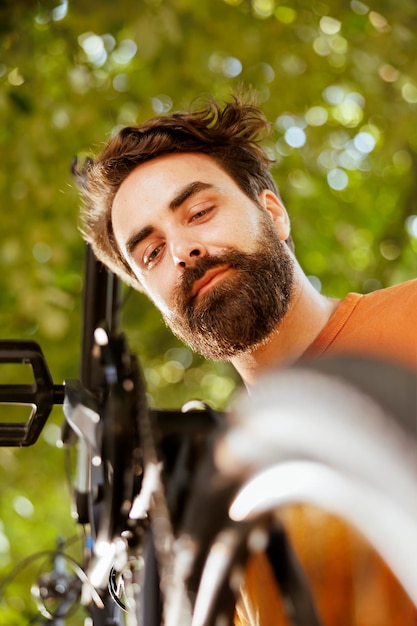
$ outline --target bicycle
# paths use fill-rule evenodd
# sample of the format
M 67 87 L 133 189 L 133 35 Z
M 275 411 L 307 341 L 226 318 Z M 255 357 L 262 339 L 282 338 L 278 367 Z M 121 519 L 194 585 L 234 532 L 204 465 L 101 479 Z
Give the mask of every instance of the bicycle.
M 0 363 L 30 363 L 34 376 L 34 384 L 0 386 L 0 402 L 29 404 L 35 406 L 27 423 L 0 423 L 0 446 L 34 446 L 54 405 L 62 404 L 65 418 L 62 436 L 65 447 L 77 446 L 77 474 L 74 497 L 78 523 L 85 531 L 84 562 L 78 563 L 66 555 L 63 543 L 49 553 L 51 568 L 37 580 L 39 613 L 48 623 L 63 624 L 75 604 L 82 603 L 91 625 L 210 626 L 232 624 L 237 598 L 236 572 L 243 570 L 253 550 L 265 549 L 288 612 L 287 616 L 293 626 L 319 626 L 321 622 L 312 592 L 285 532 L 273 513 L 284 503 L 302 501 L 315 503 L 344 517 L 357 527 L 389 564 L 417 607 L 417 566 L 409 556 L 410 545 L 417 545 L 417 451 L 415 413 L 415 375 L 394 365 L 356 357 L 345 357 L 307 362 L 267 375 L 250 397 L 239 398 L 229 414 L 219 413 L 200 403 L 192 403 L 178 411 L 150 410 L 146 403 L 146 390 L 138 359 L 129 350 L 125 337 L 119 330 L 120 287 L 116 278 L 100 266 L 87 248 L 83 320 L 81 380 L 66 380 L 63 385 L 54 385 L 40 346 L 34 342 L 14 340 L 0 341 Z M 376 533 L 372 516 L 387 520 Z M 371 451 L 377 461 L 377 471 L 368 461 Z M 390 543 L 393 526 L 397 529 L 396 545 Z M 354 403 L 355 408 L 342 409 L 346 402 Z

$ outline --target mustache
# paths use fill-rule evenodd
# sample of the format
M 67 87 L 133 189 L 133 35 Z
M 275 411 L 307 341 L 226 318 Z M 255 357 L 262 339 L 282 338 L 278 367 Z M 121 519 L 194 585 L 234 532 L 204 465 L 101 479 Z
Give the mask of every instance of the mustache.
M 247 255 L 238 251 L 232 250 L 221 255 L 213 256 L 208 256 L 202 257 L 195 262 L 194 266 L 185 269 L 181 278 L 179 286 L 179 292 L 183 298 L 190 298 L 193 290 L 194 283 L 202 278 L 208 270 L 225 265 L 235 269 L 245 269 L 247 258 L 252 255 Z

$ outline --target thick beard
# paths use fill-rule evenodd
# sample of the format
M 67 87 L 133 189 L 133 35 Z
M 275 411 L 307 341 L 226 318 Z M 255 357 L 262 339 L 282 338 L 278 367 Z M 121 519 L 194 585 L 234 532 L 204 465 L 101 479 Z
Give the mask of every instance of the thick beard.
M 247 254 L 236 250 L 228 251 L 216 257 L 211 256 L 203 257 L 192 267 L 185 270 L 180 284 L 177 289 L 174 308 L 169 317 L 165 317 L 165 321 L 174 333 L 179 338 L 192 349 L 210 360 L 227 360 L 262 345 L 277 328 L 287 312 L 293 290 L 294 266 L 286 244 L 280 240 L 269 219 L 265 219 L 257 253 Z M 192 296 L 192 289 L 195 281 L 203 277 L 208 269 L 226 265 L 234 270 L 195 302 Z

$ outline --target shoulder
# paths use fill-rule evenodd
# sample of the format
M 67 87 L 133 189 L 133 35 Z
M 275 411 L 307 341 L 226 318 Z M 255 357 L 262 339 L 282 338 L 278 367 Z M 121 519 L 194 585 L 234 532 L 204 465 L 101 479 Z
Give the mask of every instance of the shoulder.
M 408 293 L 412 294 L 417 295 L 417 278 L 415 279 L 409 280 L 392 286 L 377 290 L 368 295 L 376 294 L 380 294 L 388 296 L 393 296 L 399 293 Z
M 385 305 L 391 307 L 397 308 L 401 310 L 407 309 L 411 306 L 417 304 L 417 279 L 413 279 L 393 286 L 371 292 L 362 296 L 360 302 L 361 306 L 375 306 L 380 307 Z
M 417 364 L 417 280 L 411 280 L 394 286 L 378 290 L 365 295 L 349 294 L 340 307 L 341 312 L 345 311 L 344 319 L 339 319 L 339 325 L 331 345 L 332 350 L 355 352 L 380 358 L 394 359 L 404 364 L 408 364 L 415 368 Z

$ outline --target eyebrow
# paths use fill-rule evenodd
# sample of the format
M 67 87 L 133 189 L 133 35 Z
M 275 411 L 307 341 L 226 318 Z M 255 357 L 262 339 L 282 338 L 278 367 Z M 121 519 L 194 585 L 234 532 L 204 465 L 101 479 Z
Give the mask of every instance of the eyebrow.
M 182 188 L 171 200 L 168 205 L 170 210 L 174 211 L 181 207 L 181 205 L 194 195 L 202 191 L 209 189 L 213 189 L 214 185 L 200 181 L 193 181 Z M 129 255 L 131 255 L 136 246 L 153 233 L 155 229 L 150 224 L 142 228 L 128 239 L 126 243 L 126 249 Z
M 169 208 L 174 211 L 178 208 L 187 200 L 194 195 L 198 193 L 207 189 L 212 189 L 214 186 L 211 184 L 200 181 L 194 181 L 184 186 L 170 202 L 169 204 Z
M 152 234 L 155 229 L 151 226 L 145 226 L 140 230 L 128 239 L 126 243 L 126 249 L 129 255 L 130 255 L 138 244 Z

